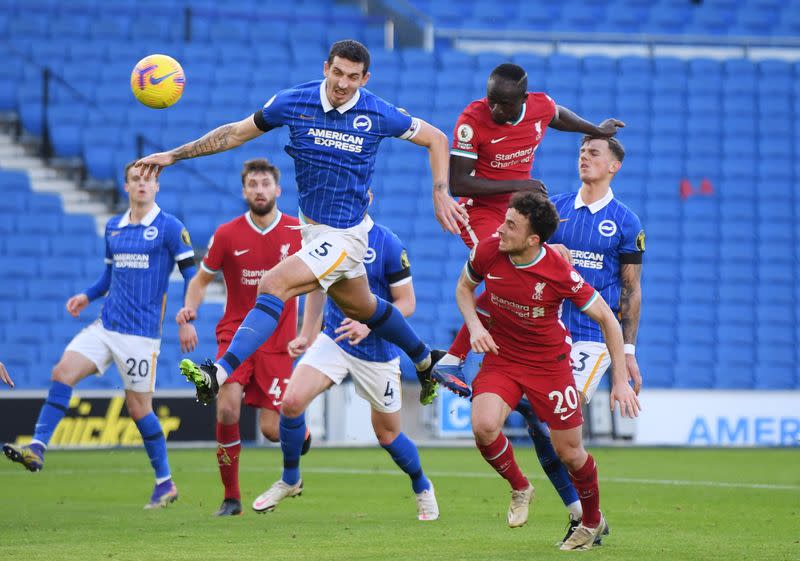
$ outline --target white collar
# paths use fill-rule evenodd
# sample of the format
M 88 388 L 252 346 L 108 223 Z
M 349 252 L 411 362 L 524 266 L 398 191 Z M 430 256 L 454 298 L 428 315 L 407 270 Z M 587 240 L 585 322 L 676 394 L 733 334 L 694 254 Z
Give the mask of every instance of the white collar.
M 320 85 L 320 99 L 324 112 L 326 113 L 330 111 L 334 108 L 327 97 L 325 86 L 326 81 L 324 78 Z M 351 99 L 347 102 L 335 108 L 340 114 L 343 114 L 350 109 L 353 108 L 360 98 L 360 87 Z
M 600 199 L 588 205 L 582 200 L 580 191 L 577 192 L 574 204 L 574 209 L 578 209 L 582 207 L 587 207 L 593 215 L 595 214 L 610 203 L 614 196 L 613 191 L 609 188 L 608 193 Z
M 524 118 L 526 114 L 527 100 L 523 104 L 521 112 L 518 118 L 513 121 L 508 121 L 505 123 L 514 126 L 518 125 Z
M 150 226 L 156 217 L 159 213 L 161 209 L 157 204 L 154 204 L 153 208 L 145 215 L 140 224 L 144 226 Z M 118 225 L 119 229 L 128 226 L 130 223 L 130 218 L 131 210 L 129 209 L 123 216 Z
M 280 221 L 283 214 L 278 210 L 274 219 L 266 228 L 262 229 L 254 222 L 249 211 L 245 212 L 245 217 L 248 224 L 251 228 L 261 235 L 265 235 L 274 229 Z

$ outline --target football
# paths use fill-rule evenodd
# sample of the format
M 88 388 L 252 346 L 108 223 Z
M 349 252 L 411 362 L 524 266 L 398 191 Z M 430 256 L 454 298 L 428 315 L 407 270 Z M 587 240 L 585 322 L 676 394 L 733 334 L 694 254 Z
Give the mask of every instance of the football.
M 161 109 L 171 106 L 181 98 L 185 83 L 185 75 L 183 69 L 177 60 L 167 55 L 161 54 L 152 54 L 141 59 L 133 68 L 130 79 L 131 88 L 136 99 L 143 104 L 151 108 Z

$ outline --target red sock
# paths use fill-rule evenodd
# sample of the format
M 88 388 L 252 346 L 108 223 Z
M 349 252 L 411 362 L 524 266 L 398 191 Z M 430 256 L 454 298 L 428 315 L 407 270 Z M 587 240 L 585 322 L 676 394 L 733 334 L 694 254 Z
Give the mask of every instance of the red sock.
M 221 479 L 225 489 L 225 499 L 240 499 L 239 478 L 239 458 L 241 447 L 239 428 L 239 423 L 227 425 L 217 422 L 216 427 L 216 436 L 218 444 L 217 456 Z
M 504 479 L 508 480 L 514 490 L 525 490 L 530 484 L 526 477 L 522 473 L 514 458 L 513 448 L 511 444 L 502 432 L 495 441 L 487 446 L 482 446 L 476 443 L 479 450 L 484 458 Z
M 460 329 L 449 349 L 448 353 L 465 361 L 467 355 L 471 349 L 470 340 L 470 334 L 468 329 L 464 323 Z M 488 297 L 486 291 L 477 298 L 476 303 L 477 307 L 485 310 L 487 309 Z M 488 324 L 489 318 L 479 313 L 478 316 L 484 326 L 488 328 Z
M 599 525 L 601 516 L 599 507 L 600 503 L 597 466 L 592 456 L 589 454 L 586 463 L 578 470 L 574 472 L 570 472 L 571 479 L 578 493 L 583 512 L 582 523 L 587 527 L 594 528 Z

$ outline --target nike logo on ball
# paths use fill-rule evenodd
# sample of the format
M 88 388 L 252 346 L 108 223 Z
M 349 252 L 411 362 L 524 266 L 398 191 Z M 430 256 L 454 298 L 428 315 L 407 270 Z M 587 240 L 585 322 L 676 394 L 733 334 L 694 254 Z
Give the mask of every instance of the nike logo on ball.
M 150 78 L 150 84 L 153 85 L 157 85 L 162 82 L 169 77 L 177 73 L 177 71 L 173 71 L 163 76 L 159 77 L 158 78 L 151 75 Z
M 242 250 L 235 250 L 234 253 L 235 256 L 240 256 L 250 251 L 250 249 L 244 249 Z

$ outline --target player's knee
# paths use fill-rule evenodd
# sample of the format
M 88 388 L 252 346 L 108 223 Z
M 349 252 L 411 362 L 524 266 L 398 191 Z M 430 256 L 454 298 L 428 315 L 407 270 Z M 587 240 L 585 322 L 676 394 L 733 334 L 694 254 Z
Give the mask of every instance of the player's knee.
M 288 298 L 288 291 L 289 287 L 286 286 L 286 283 L 281 280 L 278 274 L 271 272 L 266 272 L 259 281 L 258 288 L 259 294 L 269 294 L 281 299 L 285 302 Z
M 239 408 L 220 401 L 217 404 L 217 421 L 222 424 L 227 425 L 234 424 L 239 422 Z
M 566 465 L 568 469 L 575 471 L 582 466 L 581 459 L 585 452 L 581 444 L 575 445 L 571 443 L 566 443 L 560 442 L 558 443 L 554 443 L 554 447 L 558 456 L 562 463 Z
M 387 446 L 394 442 L 399 435 L 400 431 L 398 430 L 393 430 L 385 427 L 379 426 L 373 426 L 376 437 L 378 441 L 381 446 Z
M 142 402 L 138 400 L 128 398 L 130 399 L 126 399 L 126 405 L 130 417 L 135 421 L 143 418 L 152 412 L 152 406 L 150 403 Z
M 59 361 L 53 368 L 51 374 L 51 380 L 59 382 L 73 387 L 77 381 L 77 376 L 63 361 Z
M 482 446 L 486 446 L 492 443 L 499 435 L 500 427 L 496 426 L 496 423 L 483 419 L 475 419 L 473 422 L 473 433 L 477 442 Z
M 300 416 L 305 410 L 306 404 L 303 400 L 292 394 L 287 394 L 282 398 L 281 409 L 281 415 L 291 418 Z

